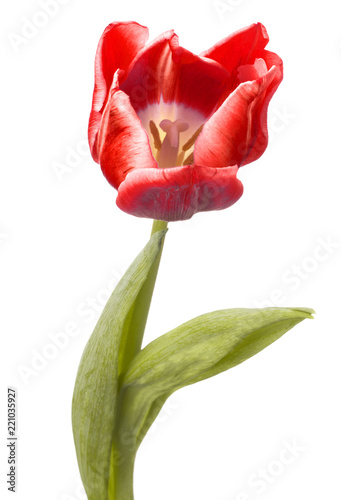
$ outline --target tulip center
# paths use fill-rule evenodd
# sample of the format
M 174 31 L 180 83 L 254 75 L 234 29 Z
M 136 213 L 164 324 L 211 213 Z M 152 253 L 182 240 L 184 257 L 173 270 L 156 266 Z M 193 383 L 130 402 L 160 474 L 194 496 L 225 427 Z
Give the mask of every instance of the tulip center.
M 188 130 L 189 126 L 188 122 L 182 119 L 176 119 L 174 122 L 168 119 L 164 119 L 158 124 L 161 130 L 166 133 L 166 134 L 162 142 L 161 140 L 159 131 L 154 121 L 150 120 L 149 124 L 150 130 L 154 140 L 154 147 L 157 151 L 156 155 L 156 159 L 160 168 L 171 168 L 177 166 L 189 164 L 193 163 L 193 152 L 185 158 L 186 151 L 188 151 L 194 144 L 203 127 L 203 124 L 182 147 L 182 150 L 179 154 L 179 139 L 180 133 Z

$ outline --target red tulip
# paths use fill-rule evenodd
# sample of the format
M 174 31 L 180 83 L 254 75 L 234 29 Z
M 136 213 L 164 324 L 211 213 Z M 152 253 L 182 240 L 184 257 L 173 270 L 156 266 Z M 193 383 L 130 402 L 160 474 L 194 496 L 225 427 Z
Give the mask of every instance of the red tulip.
M 132 21 L 108 25 L 100 39 L 95 62 L 95 87 L 89 125 L 89 143 L 94 160 L 99 163 L 106 178 L 118 191 L 117 204 L 121 209 L 136 216 L 170 221 L 188 219 L 196 212 L 225 209 L 236 202 L 242 194 L 243 186 L 236 176 L 239 167 L 258 159 L 266 148 L 268 140 L 267 125 L 267 108 L 270 100 L 283 77 L 282 62 L 277 55 L 264 49 L 269 40 L 266 30 L 260 23 L 254 24 L 231 35 L 198 56 L 179 46 L 177 35 L 172 31 L 166 32 L 147 45 L 148 29 Z

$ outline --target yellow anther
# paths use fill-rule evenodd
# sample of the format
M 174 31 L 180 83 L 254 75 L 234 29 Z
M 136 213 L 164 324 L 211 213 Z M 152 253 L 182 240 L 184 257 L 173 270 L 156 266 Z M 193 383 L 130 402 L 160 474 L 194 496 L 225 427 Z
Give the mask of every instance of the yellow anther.
M 193 152 L 188 156 L 187 157 L 183 162 L 183 165 L 189 165 L 193 163 L 194 163 L 194 156 Z
M 187 151 L 189 149 L 193 146 L 195 142 L 202 130 L 204 125 L 201 125 L 192 136 L 184 145 L 182 148 L 183 151 Z
M 154 147 L 156 150 L 160 150 L 162 145 L 158 128 L 153 120 L 150 120 L 149 124 L 150 130 L 154 140 Z

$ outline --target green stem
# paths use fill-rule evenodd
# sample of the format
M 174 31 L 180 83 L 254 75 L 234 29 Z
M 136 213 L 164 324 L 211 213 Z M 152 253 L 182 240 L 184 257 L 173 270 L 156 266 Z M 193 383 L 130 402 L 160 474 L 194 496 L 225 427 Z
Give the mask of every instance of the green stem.
M 134 334 L 132 335 L 127 334 L 126 339 L 126 344 L 122 350 L 123 354 L 122 360 L 119 371 L 119 375 L 123 374 L 136 354 L 140 351 L 153 293 L 162 253 L 162 248 L 159 255 L 159 256 L 151 268 L 146 281 L 142 287 L 132 309 L 129 314 L 126 321 L 127 329 Z M 167 228 L 167 222 L 158 220 L 154 220 L 151 235 L 152 237 L 156 232 Z
M 153 223 L 152 229 L 151 236 L 156 233 L 156 232 L 167 228 L 168 223 L 164 221 L 158 220 L 154 220 Z
M 130 455 L 124 450 L 120 451 L 119 444 L 115 449 L 115 457 L 112 457 L 112 465 L 115 461 L 109 482 L 108 500 L 134 500 L 133 485 L 134 466 L 135 460 L 135 455 Z

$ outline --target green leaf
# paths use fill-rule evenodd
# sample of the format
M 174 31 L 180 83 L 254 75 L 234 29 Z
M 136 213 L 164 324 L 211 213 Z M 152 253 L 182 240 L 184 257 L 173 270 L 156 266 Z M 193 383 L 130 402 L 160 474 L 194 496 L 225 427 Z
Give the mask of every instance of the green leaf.
M 302 308 L 268 308 L 266 309 L 236 309 L 216 311 L 193 319 L 153 341 L 136 355 L 124 377 L 121 391 L 122 407 L 118 428 L 120 436 L 129 435 L 131 444 L 136 451 L 144 436 L 165 400 L 175 391 L 183 387 L 213 376 L 235 366 L 256 354 L 272 343 L 297 324 L 306 318 L 312 318 L 313 310 Z
M 152 297 L 159 266 L 164 238 L 161 244 L 161 249 L 157 257 L 150 268 L 147 278 L 141 288 L 129 312 L 125 321 L 124 332 L 120 348 L 119 363 L 119 376 L 124 372 L 136 354 L 140 351 Z M 157 232 L 167 228 L 167 222 L 155 220 L 154 222 L 151 236 Z
M 131 327 L 132 310 L 136 305 L 136 301 L 142 288 L 148 279 L 149 274 L 160 254 L 166 230 L 162 230 L 154 234 L 122 278 L 107 303 L 91 337 L 85 347 L 78 371 L 75 386 L 72 405 L 72 421 L 74 438 L 80 472 L 85 489 L 89 500 L 108 500 L 108 489 L 110 470 L 111 451 L 118 406 L 119 382 L 119 373 L 122 369 L 122 360 L 125 356 L 125 351 L 129 346 L 128 337 L 132 338 L 134 343 L 134 331 Z

